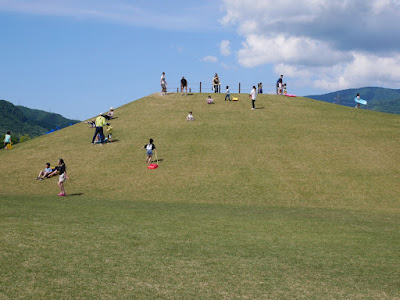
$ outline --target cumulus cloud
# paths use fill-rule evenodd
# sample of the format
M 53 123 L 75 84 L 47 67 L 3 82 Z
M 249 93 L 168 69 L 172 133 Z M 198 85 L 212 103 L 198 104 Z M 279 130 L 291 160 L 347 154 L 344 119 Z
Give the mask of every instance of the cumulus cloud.
M 225 56 L 229 56 L 231 53 L 231 44 L 229 40 L 222 40 L 220 44 L 220 51 L 221 55 Z
M 218 62 L 218 58 L 214 56 L 206 56 L 201 59 L 201 60 L 205 62 L 210 62 L 214 63 Z
M 355 85 L 391 85 L 400 87 L 399 56 L 400 58 L 400 33 L 397 29 L 400 25 L 400 0 L 353 0 L 349 1 L 337 0 L 281 0 L 278 6 L 275 0 L 224 0 L 225 13 L 220 22 L 225 26 L 234 26 L 243 38 L 242 46 L 238 53 L 238 61 L 242 66 L 249 67 L 272 63 L 278 73 L 282 73 L 284 67 L 286 75 L 303 76 L 302 80 L 308 80 L 309 84 L 326 89 L 331 89 L 351 87 Z

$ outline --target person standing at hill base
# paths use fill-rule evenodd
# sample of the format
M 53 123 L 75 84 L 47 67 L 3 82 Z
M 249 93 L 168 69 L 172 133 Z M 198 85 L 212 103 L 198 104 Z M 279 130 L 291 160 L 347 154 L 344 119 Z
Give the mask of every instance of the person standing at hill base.
M 185 89 L 185 94 L 187 97 L 187 84 L 188 86 L 187 80 L 183 77 L 182 76 L 181 83 L 181 93 L 183 97 L 183 92 Z
M 255 110 L 255 103 L 257 96 L 257 91 L 255 86 L 253 86 L 253 88 L 250 93 L 250 97 L 252 100 L 252 110 Z
M 106 125 L 106 121 L 104 117 L 103 117 L 101 113 L 100 113 L 98 117 L 96 118 L 95 123 L 96 127 L 95 128 L 95 133 L 92 139 L 92 145 L 94 145 L 94 141 L 95 141 L 97 135 L 99 134 L 101 138 L 101 144 L 103 145 L 104 140 L 104 136 L 103 127 L 104 126 Z
M 282 92 L 283 76 L 282 74 L 278 80 L 277 79 L 276 90 L 276 94 L 281 94 Z
M 59 192 L 58 196 L 66 196 L 64 185 L 65 180 L 69 178 L 66 172 L 66 167 L 64 162 L 62 158 L 61 157 L 58 161 L 58 166 L 56 167 L 56 171 L 53 171 L 59 174 L 59 180 L 58 185 L 60 189 L 60 194 Z

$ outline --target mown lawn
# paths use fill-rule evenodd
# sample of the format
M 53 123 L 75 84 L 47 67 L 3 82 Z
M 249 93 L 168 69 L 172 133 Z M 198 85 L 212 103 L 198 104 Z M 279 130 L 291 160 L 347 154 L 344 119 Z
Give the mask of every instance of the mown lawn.
M 329 209 L 274 207 L 256 207 L 210 204 L 166 203 L 110 201 L 76 196 L 56 201 L 51 197 L 21 197 L 1 197 L 1 249 L 0 294 L 3 299 L 31 298 L 62 299 L 68 298 L 105 299 L 144 298 L 286 298 L 346 298 L 350 299 L 371 298 L 399 298 L 400 242 L 400 219 L 398 214 L 385 212 L 365 212 Z

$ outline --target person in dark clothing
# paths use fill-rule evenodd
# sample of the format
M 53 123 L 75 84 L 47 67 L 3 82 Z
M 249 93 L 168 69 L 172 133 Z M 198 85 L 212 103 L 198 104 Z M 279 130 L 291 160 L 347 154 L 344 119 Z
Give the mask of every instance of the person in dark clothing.
M 277 81 L 276 90 L 276 94 L 282 94 L 283 84 L 283 75 L 281 75 L 279 79 Z
M 185 89 L 185 95 L 187 95 L 187 84 L 188 86 L 187 80 L 183 77 L 182 76 L 181 83 L 181 93 L 183 97 L 183 92 Z

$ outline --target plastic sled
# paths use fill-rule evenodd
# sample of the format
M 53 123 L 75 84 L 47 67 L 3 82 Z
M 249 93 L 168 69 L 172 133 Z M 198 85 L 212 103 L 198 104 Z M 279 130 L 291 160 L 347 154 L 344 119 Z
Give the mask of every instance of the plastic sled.
M 13 148 L 11 144 L 7 144 L 7 146 L 6 146 L 8 150 L 11 150 Z
M 292 94 L 285 94 L 285 96 L 290 97 L 296 97 L 296 95 Z
M 239 100 L 238 97 L 232 97 L 232 101 L 238 101 Z
M 158 168 L 158 164 L 155 164 L 153 163 L 151 164 L 146 168 L 150 169 L 154 169 Z
M 355 97 L 354 100 L 356 103 L 359 103 L 363 105 L 367 105 L 367 101 L 362 99 L 357 99 L 357 97 Z

